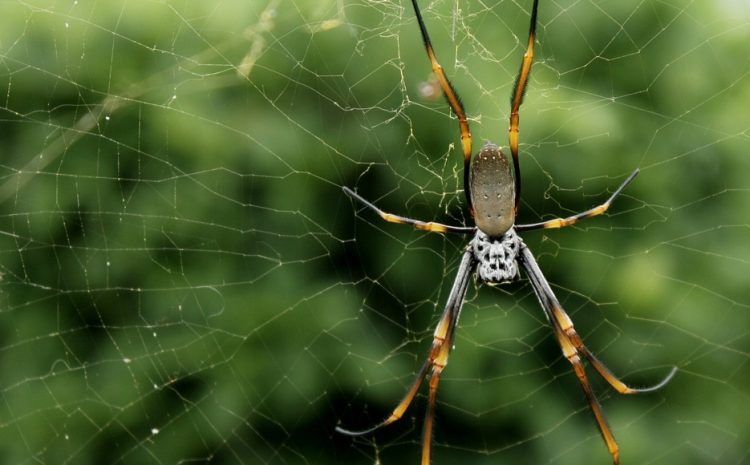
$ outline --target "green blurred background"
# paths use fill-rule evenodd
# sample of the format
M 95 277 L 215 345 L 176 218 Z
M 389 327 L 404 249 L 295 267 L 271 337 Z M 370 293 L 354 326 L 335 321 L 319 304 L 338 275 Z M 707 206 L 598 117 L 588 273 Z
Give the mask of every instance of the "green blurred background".
M 457 126 L 441 96 L 430 95 L 430 72 L 410 5 L 405 0 L 23 1 L 0 3 L 0 464 L 55 463 L 416 464 L 419 456 L 425 389 L 401 422 L 356 440 L 335 434 L 334 426 L 365 427 L 382 419 L 397 402 L 424 358 L 466 240 L 383 223 L 341 193 L 349 185 L 390 212 L 466 225 Z M 519 222 L 530 222 L 583 210 L 599 202 L 636 166 L 642 173 L 607 215 L 564 230 L 523 235 L 589 347 L 630 384 L 647 385 L 678 365 L 676 379 L 659 393 L 622 397 L 593 379 L 626 464 L 750 464 L 750 219 L 750 116 L 750 7 L 745 0 L 541 2 L 536 63 L 521 116 L 522 202 Z M 562 356 L 527 283 L 472 287 L 439 394 L 433 463 L 611 464 L 570 365 Z M 530 1 L 422 0 L 422 8 L 439 57 L 467 107 L 477 148 L 488 138 L 506 146 L 509 97 L 525 44 Z

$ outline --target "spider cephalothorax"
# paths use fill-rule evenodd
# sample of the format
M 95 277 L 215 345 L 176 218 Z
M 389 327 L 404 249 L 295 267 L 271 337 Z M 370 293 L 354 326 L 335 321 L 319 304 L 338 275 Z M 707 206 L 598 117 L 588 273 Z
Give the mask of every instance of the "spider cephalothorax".
M 472 139 L 463 105 L 437 60 L 416 0 L 411 0 L 432 69 L 451 108 L 458 119 L 464 160 L 464 194 L 475 226 L 453 226 L 435 222 L 426 222 L 385 212 L 347 187 L 342 188 L 347 194 L 374 211 L 385 221 L 411 225 L 420 230 L 443 233 L 449 232 L 474 235 L 464 251 L 442 315 L 435 329 L 429 354 L 403 399 L 386 419 L 373 427 L 357 431 L 336 427 L 338 432 L 355 436 L 366 434 L 400 419 L 415 397 L 422 382 L 430 375 L 428 405 L 424 423 L 422 447 L 422 465 L 430 465 L 433 420 L 438 384 L 454 343 L 456 327 L 472 273 L 476 273 L 480 281 L 493 285 L 519 279 L 519 267 L 523 270 L 565 356 L 571 364 L 589 403 L 598 427 L 615 464 L 619 463 L 619 448 L 605 419 L 600 404 L 591 388 L 583 364 L 584 359 L 620 394 L 646 393 L 662 387 L 675 374 L 675 368 L 659 383 L 649 388 L 635 389 L 624 384 L 584 345 L 571 320 L 563 309 L 529 249 L 518 235 L 517 231 L 561 228 L 574 224 L 580 220 L 604 214 L 613 201 L 638 173 L 637 169 L 618 187 L 604 203 L 575 215 L 529 224 L 515 224 L 520 194 L 520 169 L 518 154 L 519 112 L 533 59 L 538 0 L 533 0 L 528 42 L 511 100 L 509 146 L 513 164 L 512 175 L 508 160 L 496 144 L 486 143 L 471 163 Z
M 513 281 L 519 278 L 518 255 L 520 248 L 521 240 L 513 227 L 498 238 L 491 238 L 478 229 L 474 237 L 470 242 L 470 247 L 477 264 L 477 274 L 480 280 L 490 285 L 495 285 Z

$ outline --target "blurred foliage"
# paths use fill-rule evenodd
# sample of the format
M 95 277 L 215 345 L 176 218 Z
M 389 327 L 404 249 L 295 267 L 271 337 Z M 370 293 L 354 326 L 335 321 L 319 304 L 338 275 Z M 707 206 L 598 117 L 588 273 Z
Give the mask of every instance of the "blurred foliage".
M 400 398 L 426 353 L 466 238 L 424 233 L 383 223 L 345 197 L 340 186 L 350 186 L 388 211 L 455 224 L 470 224 L 463 205 L 457 124 L 442 99 L 419 93 L 431 77 L 410 5 L 404 0 L 270 0 L 202 2 L 0 1 L 0 440 L 0 463 L 364 463 L 405 464 L 418 462 L 424 399 L 421 395 L 399 424 L 355 440 L 333 433 L 335 425 L 366 426 L 382 419 Z M 565 230 L 529 233 L 524 237 L 589 347 L 630 383 L 649 385 L 677 364 L 680 373 L 663 391 L 630 399 L 595 383 L 626 464 L 749 464 L 750 311 L 748 134 L 750 8 L 743 2 L 604 1 L 541 4 L 537 56 L 521 117 L 523 188 L 521 223 L 580 211 L 600 201 L 636 166 L 642 173 L 607 215 Z M 471 288 L 439 399 L 433 463 L 611 463 L 576 380 L 556 344 L 527 283 Z M 477 148 L 486 138 L 505 144 L 511 88 L 525 44 L 530 2 L 421 1 L 437 53 L 467 107 Z

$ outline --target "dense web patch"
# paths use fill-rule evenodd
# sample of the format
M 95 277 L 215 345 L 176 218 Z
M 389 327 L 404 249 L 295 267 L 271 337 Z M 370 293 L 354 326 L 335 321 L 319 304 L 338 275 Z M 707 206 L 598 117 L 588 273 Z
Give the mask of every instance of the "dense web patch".
M 333 433 L 337 424 L 368 426 L 382 419 L 397 402 L 426 354 L 466 238 L 426 233 L 386 223 L 349 201 L 340 186 L 349 186 L 387 211 L 457 225 L 471 224 L 464 207 L 458 129 L 432 78 L 409 3 L 395 0 L 161 2 L 141 0 L 27 2 L 0 2 L 0 462 L 5 463 L 72 463 L 414 464 L 418 462 L 425 390 L 398 425 L 356 440 Z M 741 464 L 750 461 L 750 363 L 749 222 L 750 62 L 747 58 L 750 10 L 743 0 L 689 1 L 541 2 L 536 61 L 521 116 L 520 153 L 524 181 L 519 222 L 529 223 L 584 210 L 600 202 L 637 166 L 642 172 L 607 214 L 564 230 L 521 233 L 588 346 L 628 382 L 647 386 L 674 364 L 681 370 L 665 390 L 637 398 L 612 395 L 603 383 L 595 386 L 621 447 L 622 464 Z M 470 285 L 453 353 L 441 380 L 433 452 L 433 463 L 611 463 L 581 393 L 527 284 L 520 282 L 496 287 Z M 420 4 L 442 64 L 463 98 L 477 147 L 486 139 L 507 147 L 508 99 L 524 48 L 530 2 L 423 0 Z

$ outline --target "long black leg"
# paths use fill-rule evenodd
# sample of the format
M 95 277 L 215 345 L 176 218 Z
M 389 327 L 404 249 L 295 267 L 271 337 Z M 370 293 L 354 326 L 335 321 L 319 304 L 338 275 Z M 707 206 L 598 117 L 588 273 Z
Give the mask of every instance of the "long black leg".
M 603 413 L 601 406 L 591 388 L 580 356 L 580 352 L 604 379 L 620 394 L 630 394 L 650 392 L 662 387 L 670 381 L 676 372 L 676 366 L 671 370 L 664 379 L 655 385 L 645 388 L 633 388 L 628 386 L 618 378 L 600 361 L 593 354 L 583 343 L 580 337 L 575 330 L 571 319 L 563 309 L 529 249 L 525 244 L 521 243 L 519 260 L 546 315 L 560 344 L 564 355 L 572 365 L 589 403 L 596 420 L 597 424 L 615 465 L 619 464 L 619 448 Z
M 514 207 L 517 214 L 520 198 L 521 185 L 520 164 L 518 153 L 519 141 L 519 110 L 522 103 L 532 66 L 534 54 L 534 46 L 536 35 L 538 0 L 534 0 L 531 13 L 527 48 L 522 60 L 520 69 L 515 83 L 511 100 L 511 107 L 509 131 L 509 143 L 514 165 L 515 189 L 515 203 Z
M 432 439 L 432 430 L 437 390 L 441 373 L 447 363 L 449 354 L 453 345 L 456 328 L 471 276 L 476 266 L 476 262 L 471 249 L 467 248 L 463 255 L 443 313 L 434 332 L 432 346 L 427 358 L 404 397 L 385 420 L 367 429 L 355 431 L 336 426 L 336 432 L 352 436 L 358 436 L 370 433 L 380 428 L 388 425 L 400 419 L 413 401 L 421 385 L 430 372 L 428 406 L 424 423 L 422 454 L 422 465 L 429 465 Z
M 412 3 L 423 40 L 424 46 L 431 64 L 433 72 L 436 77 L 444 95 L 451 108 L 456 115 L 458 120 L 464 161 L 464 190 L 468 208 L 473 217 L 473 209 L 469 182 L 470 174 L 469 170 L 472 152 L 472 138 L 464 108 L 458 93 L 448 79 L 442 67 L 438 61 L 416 0 L 412 0 Z

